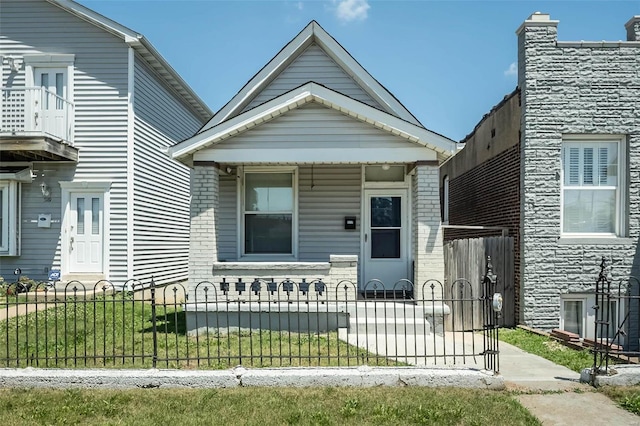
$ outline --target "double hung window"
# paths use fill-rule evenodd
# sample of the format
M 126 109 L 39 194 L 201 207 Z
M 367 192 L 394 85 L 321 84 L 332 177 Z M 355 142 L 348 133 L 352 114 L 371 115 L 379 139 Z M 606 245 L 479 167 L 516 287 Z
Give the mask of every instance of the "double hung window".
M 243 218 L 242 222 L 243 242 L 243 255 L 294 255 L 295 215 L 296 196 L 295 185 L 295 170 L 278 169 L 273 171 L 253 171 L 246 169 L 244 175 L 244 188 L 242 192 Z
M 563 144 L 562 163 L 563 176 L 562 229 L 562 234 L 612 236 L 619 235 L 622 227 L 621 166 L 620 141 L 593 141 L 570 141 Z

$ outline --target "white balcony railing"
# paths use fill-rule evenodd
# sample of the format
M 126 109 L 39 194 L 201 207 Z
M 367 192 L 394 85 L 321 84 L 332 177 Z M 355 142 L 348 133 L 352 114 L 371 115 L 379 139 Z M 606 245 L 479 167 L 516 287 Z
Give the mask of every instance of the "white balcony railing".
M 23 87 L 21 88 L 2 88 L 2 95 L 0 99 L 0 136 L 12 135 L 21 136 L 46 136 L 73 145 L 73 122 L 74 104 L 44 88 Z

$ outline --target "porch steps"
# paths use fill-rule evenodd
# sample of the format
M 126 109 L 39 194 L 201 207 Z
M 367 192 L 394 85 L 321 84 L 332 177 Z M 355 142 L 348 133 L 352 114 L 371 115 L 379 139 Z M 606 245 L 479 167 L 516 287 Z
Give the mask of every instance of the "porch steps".
M 425 316 L 425 309 L 421 306 L 415 305 L 409 302 L 392 302 L 376 300 L 376 301 L 358 303 L 358 306 L 348 305 L 347 310 L 349 314 L 349 334 L 390 334 L 429 335 L 431 332 L 431 327 Z

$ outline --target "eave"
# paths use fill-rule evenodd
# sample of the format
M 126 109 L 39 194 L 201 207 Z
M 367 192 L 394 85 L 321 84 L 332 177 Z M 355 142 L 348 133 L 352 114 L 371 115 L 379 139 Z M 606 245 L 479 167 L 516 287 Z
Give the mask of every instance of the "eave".
M 203 131 L 221 123 L 226 120 L 239 114 L 251 101 L 259 93 L 283 71 L 290 63 L 310 45 L 315 42 L 352 78 L 374 99 L 383 107 L 386 112 L 417 125 L 422 125 L 393 95 L 374 78 L 330 35 L 315 21 L 312 21 L 270 61 L 224 106 L 219 110 L 203 128 Z
M 230 138 L 310 102 L 316 102 L 341 112 L 353 118 L 369 124 L 389 133 L 403 138 L 420 146 L 430 148 L 445 157 L 451 156 L 455 149 L 455 142 L 438 134 L 367 105 L 321 85 L 313 82 L 299 87 L 200 133 L 170 148 L 167 152 L 172 158 L 183 161 L 198 151 L 212 146 L 223 140 Z

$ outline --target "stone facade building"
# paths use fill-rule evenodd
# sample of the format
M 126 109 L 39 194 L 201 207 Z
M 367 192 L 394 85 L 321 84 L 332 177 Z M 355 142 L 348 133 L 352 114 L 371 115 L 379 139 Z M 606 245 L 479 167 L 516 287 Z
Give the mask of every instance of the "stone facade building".
M 507 226 L 516 237 L 516 283 L 519 299 L 517 306 L 519 322 L 540 329 L 562 328 L 587 337 L 593 335 L 594 289 L 601 258 L 605 257 L 613 266 L 613 277 L 621 278 L 640 274 L 640 249 L 638 243 L 640 232 L 640 16 L 635 16 L 626 25 L 628 41 L 570 42 L 557 40 L 558 23 L 545 14 L 535 13 L 518 28 L 518 88 L 490 112 L 467 138 L 465 148 L 441 167 L 441 183 L 446 181 L 451 224 Z M 493 186 L 493 209 L 484 212 L 466 204 L 470 186 L 479 182 Z M 624 306 L 613 306 L 604 309 L 621 310 Z

